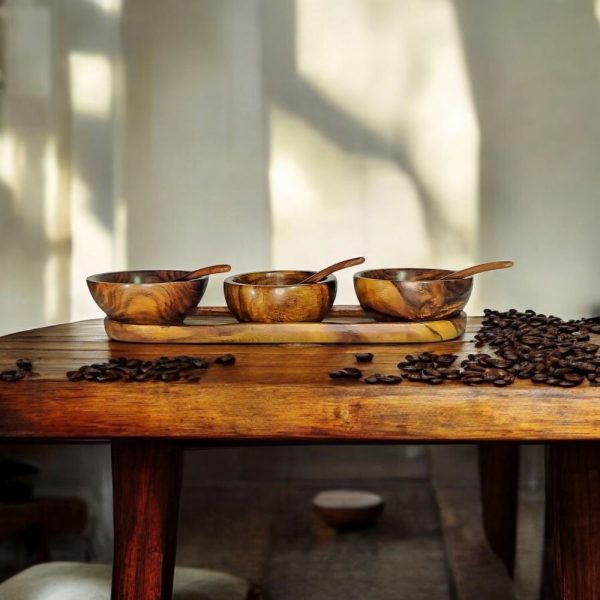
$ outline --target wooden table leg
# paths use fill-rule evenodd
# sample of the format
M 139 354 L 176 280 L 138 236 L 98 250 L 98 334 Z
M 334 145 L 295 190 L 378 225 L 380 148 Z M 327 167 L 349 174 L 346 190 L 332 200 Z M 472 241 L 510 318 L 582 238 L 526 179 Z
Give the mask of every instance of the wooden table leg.
M 519 459 L 519 443 L 486 443 L 479 445 L 479 461 L 483 522 L 484 531 L 492 550 L 500 557 L 511 577 L 514 571 L 516 544 Z
M 575 600 L 588 600 L 600 598 L 600 443 L 587 442 L 549 443 L 546 448 L 546 486 L 549 553 L 544 590 L 546 599 Z
M 114 495 L 114 564 L 112 584 L 112 600 L 170 600 L 172 596 L 178 514 L 182 472 L 182 447 L 174 443 L 154 440 L 150 441 L 126 440 L 112 442 L 112 459 Z

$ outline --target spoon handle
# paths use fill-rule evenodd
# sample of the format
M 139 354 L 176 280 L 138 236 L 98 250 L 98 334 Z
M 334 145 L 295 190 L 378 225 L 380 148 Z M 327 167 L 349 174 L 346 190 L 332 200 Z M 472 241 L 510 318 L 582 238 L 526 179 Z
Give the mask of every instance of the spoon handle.
M 358 257 L 341 261 L 323 269 L 301 281 L 300 284 L 315 283 L 323 279 L 334 272 L 343 269 L 361 264 L 365 262 L 365 257 Z
M 231 270 L 231 266 L 226 264 L 220 264 L 218 265 L 208 266 L 191 272 L 175 280 L 176 281 L 188 281 L 209 275 L 214 274 L 228 272 Z
M 461 270 L 450 273 L 443 276 L 439 279 L 458 279 L 467 278 L 480 273 L 495 270 L 509 268 L 513 266 L 513 261 L 496 261 L 494 262 L 484 263 Z

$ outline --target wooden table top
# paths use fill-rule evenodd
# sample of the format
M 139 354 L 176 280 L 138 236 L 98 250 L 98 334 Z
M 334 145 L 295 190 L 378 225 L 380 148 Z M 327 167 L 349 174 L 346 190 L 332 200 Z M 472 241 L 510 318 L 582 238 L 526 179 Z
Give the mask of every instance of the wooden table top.
M 405 354 L 427 351 L 463 354 L 474 352 L 473 336 L 481 320 L 471 318 L 463 340 L 431 344 L 395 345 L 159 345 L 109 342 L 100 319 L 21 332 L 0 338 L 0 369 L 10 369 L 17 358 L 26 357 L 34 361 L 34 377 L 13 383 L 0 382 L 0 439 L 97 440 L 124 437 L 149 437 L 187 440 L 258 441 L 346 440 L 399 441 L 565 440 L 600 439 L 600 387 L 591 387 L 587 382 L 577 388 L 557 388 L 518 379 L 514 385 L 499 389 L 489 385 L 467 386 L 457 381 L 435 386 L 405 381 L 398 386 L 368 385 L 359 380 L 330 380 L 329 371 L 358 365 L 366 373 L 398 374 L 397 364 Z M 183 354 L 213 358 L 229 352 L 238 358 L 234 366 L 211 365 L 198 383 L 172 382 L 124 383 L 69 382 L 65 376 L 67 370 L 117 357 L 152 359 Z M 373 351 L 375 358 L 372 364 L 357 365 L 353 356 L 359 351 Z

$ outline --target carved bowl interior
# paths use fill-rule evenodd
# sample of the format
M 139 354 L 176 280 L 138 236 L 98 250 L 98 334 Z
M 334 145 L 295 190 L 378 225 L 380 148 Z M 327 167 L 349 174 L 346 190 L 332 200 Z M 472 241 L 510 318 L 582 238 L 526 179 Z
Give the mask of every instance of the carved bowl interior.
M 168 270 L 147 270 L 145 271 L 126 271 L 98 274 L 87 277 L 87 284 L 93 298 L 98 305 L 111 319 L 123 322 L 139 324 L 179 324 L 197 306 L 205 291 L 208 283 L 208 276 L 188 281 L 172 281 L 190 271 Z
M 391 268 L 360 271 L 354 275 L 354 286 L 360 304 L 364 310 L 370 312 L 377 318 L 388 320 L 435 320 L 455 316 L 464 308 L 471 294 L 473 283 L 473 278 L 441 280 L 437 278 L 451 271 L 440 269 Z M 425 273 L 429 273 L 428 280 L 416 280 Z
M 224 292 L 227 305 L 234 316 L 241 322 L 277 323 L 282 322 L 320 322 L 331 309 L 336 295 L 337 283 L 335 276 L 331 275 L 318 283 L 308 284 L 298 284 L 315 271 L 288 271 L 255 272 L 232 276 L 224 281 Z

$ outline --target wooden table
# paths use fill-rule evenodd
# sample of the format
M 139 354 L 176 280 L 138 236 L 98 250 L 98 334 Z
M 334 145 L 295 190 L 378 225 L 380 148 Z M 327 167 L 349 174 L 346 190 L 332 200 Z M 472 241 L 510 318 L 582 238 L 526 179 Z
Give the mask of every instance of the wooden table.
M 571 389 L 552 388 L 519 381 L 507 388 L 450 383 L 434 386 L 404 382 L 399 386 L 367 385 L 359 381 L 330 380 L 328 372 L 346 366 L 355 366 L 354 353 L 369 350 L 375 353 L 375 360 L 364 372 L 398 373 L 396 363 L 407 353 L 427 350 L 467 354 L 473 351 L 472 336 L 480 322 L 470 319 L 467 335 L 460 341 L 406 346 L 229 346 L 217 345 L 195 346 L 109 343 L 99 319 L 13 334 L 0 339 L 0 368 L 7 368 L 20 356 L 34 360 L 35 377 L 15 383 L 0 383 L 0 440 L 29 442 L 33 440 L 110 441 L 112 446 L 115 520 L 115 562 L 112 598 L 122 600 L 167 600 L 171 595 L 183 450 L 185 446 L 251 442 L 263 443 L 338 442 L 474 442 L 484 444 L 484 510 L 493 546 L 500 548 L 505 531 L 514 528 L 512 502 L 496 502 L 515 490 L 516 442 L 547 442 L 548 529 L 550 542 L 549 597 L 585 600 L 600 598 L 600 388 L 587 385 Z M 199 383 L 112 383 L 68 382 L 64 373 L 79 366 L 122 356 L 151 359 L 166 355 L 190 354 L 212 357 L 228 352 L 236 354 L 236 366 L 211 365 Z

